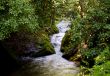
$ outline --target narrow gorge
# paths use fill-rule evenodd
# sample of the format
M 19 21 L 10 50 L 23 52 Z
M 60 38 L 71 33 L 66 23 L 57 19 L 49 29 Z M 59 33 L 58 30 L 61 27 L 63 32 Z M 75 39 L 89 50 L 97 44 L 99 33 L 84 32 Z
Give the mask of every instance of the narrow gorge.
M 51 42 L 53 46 L 56 53 L 51 55 L 45 56 L 34 58 L 32 62 L 28 64 L 21 69 L 11 75 L 12 76 L 75 76 L 77 75 L 79 71 L 79 67 L 77 67 L 77 65 L 73 62 L 67 60 L 62 57 L 63 53 L 60 51 L 61 45 L 61 43 L 66 31 L 68 31 L 70 28 L 71 23 L 70 21 L 66 21 L 62 20 L 59 24 L 56 25 L 59 30 L 59 33 L 58 33 L 51 35 Z

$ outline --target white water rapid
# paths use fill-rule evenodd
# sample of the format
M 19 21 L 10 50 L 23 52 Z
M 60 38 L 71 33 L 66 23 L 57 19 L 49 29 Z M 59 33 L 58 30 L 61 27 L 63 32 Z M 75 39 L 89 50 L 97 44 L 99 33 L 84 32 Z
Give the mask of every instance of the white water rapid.
M 18 72 L 12 76 L 77 76 L 78 70 L 79 70 L 77 66 L 76 68 L 76 64 L 73 62 L 71 62 L 63 58 L 62 57 L 62 52 L 60 52 L 61 44 L 61 42 L 64 36 L 66 31 L 70 29 L 70 27 L 69 27 L 71 23 L 69 22 L 71 21 L 64 21 L 64 20 L 60 22 L 57 26 L 58 30 L 59 28 L 59 33 L 55 34 L 54 33 L 51 37 L 51 42 L 54 47 L 56 53 L 52 55 L 41 57 L 39 57 L 35 59 L 34 60 L 32 63 L 28 64 L 28 68 L 24 69 L 23 69 L 19 72 Z
M 55 34 L 51 36 L 51 42 L 54 47 L 56 54 L 57 55 L 63 56 L 62 55 L 61 51 L 60 53 L 61 42 L 64 36 L 66 31 L 70 29 L 69 25 L 70 26 L 71 25 L 70 21 L 61 21 L 57 26 L 58 30 L 59 28 L 59 33 Z

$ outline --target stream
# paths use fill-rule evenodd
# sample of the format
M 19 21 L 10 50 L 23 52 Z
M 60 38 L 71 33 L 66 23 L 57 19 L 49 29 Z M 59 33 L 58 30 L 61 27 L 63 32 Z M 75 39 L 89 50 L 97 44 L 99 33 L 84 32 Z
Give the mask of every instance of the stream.
M 40 57 L 36 57 L 38 58 L 33 59 L 33 61 L 25 66 L 21 69 L 10 76 L 77 76 L 77 75 L 79 71 L 79 67 L 77 67 L 77 65 L 73 62 L 67 60 L 63 58 L 62 57 L 63 53 L 61 52 L 60 51 L 61 46 L 61 42 L 64 36 L 66 31 L 70 29 L 70 25 L 71 25 L 70 21 L 66 21 L 62 20 L 59 24 L 56 25 L 59 30 L 59 33 L 53 34 L 51 37 L 51 42 L 54 48 L 56 53 L 51 55 Z

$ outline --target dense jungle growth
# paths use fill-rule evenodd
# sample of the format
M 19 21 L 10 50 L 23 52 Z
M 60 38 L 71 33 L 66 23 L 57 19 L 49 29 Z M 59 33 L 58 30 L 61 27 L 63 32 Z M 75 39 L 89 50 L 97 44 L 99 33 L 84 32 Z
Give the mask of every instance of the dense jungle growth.
M 15 69 L 17 68 L 11 66 L 15 66 L 14 65 L 18 67 L 24 64 L 24 62 L 21 58 L 26 56 L 37 57 L 53 54 L 55 53 L 54 49 L 51 43 L 50 42 L 50 35 L 51 35 L 58 32 L 58 30 L 55 25 L 62 20 L 67 20 L 71 21 L 71 28 L 68 32 L 67 30 L 65 37 L 63 39 L 62 43 L 61 50 L 63 53 L 63 57 L 71 61 L 74 61 L 80 63 L 81 70 L 79 76 L 109 76 L 110 74 L 110 23 L 110 0 L 0 0 L 0 66 L 2 71 L 6 71 L 9 72 L 10 68 Z M 34 47 L 34 49 L 30 49 L 30 48 Z M 1 74 L 6 74 L 2 72 L 1 72 Z M 7 68 L 8 66 L 8 69 L 4 69 Z M 32 50 L 31 52 L 29 51 Z

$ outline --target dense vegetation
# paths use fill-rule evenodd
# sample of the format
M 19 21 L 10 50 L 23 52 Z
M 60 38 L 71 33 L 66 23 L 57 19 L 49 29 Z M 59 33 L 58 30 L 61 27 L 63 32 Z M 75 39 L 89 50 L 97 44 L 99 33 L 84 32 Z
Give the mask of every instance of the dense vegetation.
M 3 74 L 7 74 L 4 72 L 7 72 L 13 68 L 14 68 L 17 66 L 13 64 L 20 63 L 20 64 L 22 63 L 21 59 L 22 55 L 23 57 L 28 56 L 35 57 L 42 56 L 55 53 L 54 52 L 54 50 L 51 44 L 50 43 L 49 35 L 55 32 L 57 32 L 57 30 L 54 24 L 55 23 L 54 18 L 55 15 L 53 14 L 54 10 L 54 8 L 53 1 L 48 0 L 44 1 L 46 0 L 0 0 L 0 52 L 0 61 L 3 63 L 0 63 L 0 66 Z M 9 70 L 6 69 L 8 68 Z M 3 75 L 6 76 L 8 75 Z M 34 49 L 31 49 L 32 48 Z M 30 51 L 31 50 L 33 51 Z
M 62 42 L 62 46 L 61 51 L 65 54 L 62 56 L 72 61 L 78 61 L 80 62 L 82 71 L 81 70 L 80 76 L 85 75 L 98 76 L 102 75 L 105 76 L 109 76 L 110 74 L 110 67 L 109 69 L 110 61 L 110 0 L 0 0 L 0 45 L 1 43 L 3 48 L 4 47 L 12 57 L 12 58 L 16 59 L 19 56 L 24 56 L 30 55 L 30 53 L 26 54 L 25 53 L 27 49 L 27 44 L 32 44 L 32 46 L 34 45 L 37 49 L 38 50 L 42 51 L 37 54 L 31 55 L 31 56 L 35 57 L 54 53 L 54 51 L 52 45 L 50 44 L 49 35 L 54 34 L 52 33 L 58 32 L 57 28 L 55 27 L 55 23 L 60 20 L 68 18 L 72 23 L 71 28 L 66 34 Z
M 108 66 L 109 66 L 110 62 L 110 35 L 109 37 L 110 33 L 110 9 L 110 1 L 108 0 L 80 0 L 78 5 L 76 3 L 73 5 L 77 5 L 79 8 L 79 10 L 75 16 L 77 16 L 72 22 L 71 30 L 68 32 L 63 40 L 62 46 L 62 50 L 65 54 L 64 53 L 64 57 L 74 61 L 80 61 L 82 69 L 82 71 L 81 76 L 83 75 L 96 76 L 101 76 L 99 75 L 105 76 L 109 76 L 110 74 L 110 70 Z
M 33 41 L 31 40 L 35 40 L 35 44 L 36 43 L 40 46 L 42 44 L 47 47 L 48 46 L 49 48 L 50 42 L 49 44 L 49 37 L 48 35 L 58 31 L 57 30 L 55 26 L 54 27 L 54 22 L 56 22 L 52 19 L 54 19 L 54 15 L 53 12 L 54 8 L 53 8 L 54 6 L 52 2 L 47 0 L 47 2 L 42 0 L 39 1 L 35 0 L 1 0 L 0 3 L 0 40 L 2 40 L 4 44 L 6 41 L 6 44 L 8 40 L 10 42 L 14 41 L 19 42 L 21 43 L 18 43 L 20 47 L 18 48 L 20 48 L 28 42 L 28 43 Z M 40 39 L 44 40 L 44 42 L 40 42 L 39 43 Z M 48 44 L 45 45 L 46 40 L 48 40 Z M 4 41 L 3 39 L 8 39 Z M 16 47 L 14 47 L 15 49 L 13 50 L 16 50 Z M 15 42 L 14 46 L 16 44 Z M 13 46 L 13 45 L 14 44 L 10 45 Z M 15 38 L 16 40 L 13 39 Z M 45 39 L 47 38 L 48 38 L 48 39 Z M 16 39 L 17 38 L 19 39 Z

